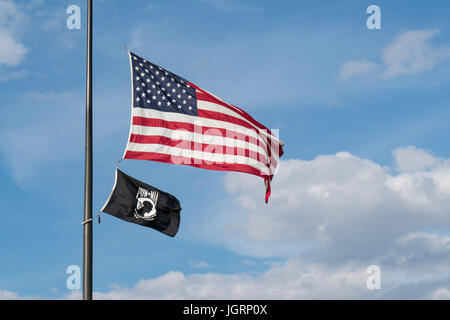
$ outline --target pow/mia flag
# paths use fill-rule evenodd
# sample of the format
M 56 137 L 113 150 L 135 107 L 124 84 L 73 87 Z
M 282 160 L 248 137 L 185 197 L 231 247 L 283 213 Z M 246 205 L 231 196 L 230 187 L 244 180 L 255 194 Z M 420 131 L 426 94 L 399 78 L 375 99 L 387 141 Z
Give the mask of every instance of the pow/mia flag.
M 115 185 L 109 198 L 101 211 L 109 214 L 126 221 L 138 224 L 155 229 L 169 236 L 174 237 L 178 230 L 180 221 L 180 203 L 178 199 L 172 195 L 131 177 L 117 169 L 116 174 Z

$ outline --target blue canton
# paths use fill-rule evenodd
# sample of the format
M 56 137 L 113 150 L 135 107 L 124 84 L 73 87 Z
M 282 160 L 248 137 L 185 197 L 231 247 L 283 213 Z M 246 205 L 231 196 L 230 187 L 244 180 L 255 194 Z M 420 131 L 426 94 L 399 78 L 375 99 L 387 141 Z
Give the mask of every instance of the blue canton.
M 132 69 L 133 82 L 133 107 L 152 109 L 167 112 L 172 112 L 197 116 L 197 107 L 196 90 L 188 85 L 188 81 L 138 56 L 130 52 Z

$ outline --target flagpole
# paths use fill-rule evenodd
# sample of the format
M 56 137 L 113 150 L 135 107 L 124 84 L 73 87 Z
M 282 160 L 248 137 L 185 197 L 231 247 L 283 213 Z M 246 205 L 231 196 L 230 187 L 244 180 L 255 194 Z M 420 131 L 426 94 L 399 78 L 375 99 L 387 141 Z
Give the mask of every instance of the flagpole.
M 83 234 L 83 300 L 92 300 L 92 241 L 92 185 L 93 187 L 92 178 L 92 20 L 93 16 L 92 7 L 92 0 L 87 0 L 87 41 L 86 64 L 86 109 L 85 132 L 85 166 L 84 189 L 84 211 Z

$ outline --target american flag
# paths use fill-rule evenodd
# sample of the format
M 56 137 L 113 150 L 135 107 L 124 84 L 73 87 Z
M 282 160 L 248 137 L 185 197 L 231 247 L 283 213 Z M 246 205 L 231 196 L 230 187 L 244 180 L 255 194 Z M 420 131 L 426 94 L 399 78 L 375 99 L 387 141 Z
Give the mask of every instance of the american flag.
M 136 159 L 156 161 L 175 164 L 182 164 L 212 170 L 235 171 L 253 174 L 263 178 L 266 186 L 266 203 L 270 195 L 270 184 L 282 153 L 282 142 L 267 128 L 255 120 L 246 112 L 199 87 L 183 78 L 148 61 L 129 51 L 132 81 L 132 105 L 130 134 L 123 159 Z

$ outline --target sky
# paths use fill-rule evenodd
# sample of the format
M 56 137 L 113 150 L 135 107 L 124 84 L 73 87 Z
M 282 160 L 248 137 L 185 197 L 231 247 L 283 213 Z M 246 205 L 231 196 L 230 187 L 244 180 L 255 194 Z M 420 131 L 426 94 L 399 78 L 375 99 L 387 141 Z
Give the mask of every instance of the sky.
M 174 239 L 155 231 L 102 214 L 100 224 L 94 223 L 94 299 L 450 299 L 450 147 L 447 140 L 450 134 L 450 26 L 448 1 L 296 1 L 228 0 L 150 1 L 94 0 L 93 90 L 94 126 L 94 212 L 98 212 L 108 197 L 114 182 L 114 170 L 125 149 L 130 119 L 130 63 L 123 43 L 140 56 L 175 73 L 243 109 L 269 128 L 278 129 L 286 150 L 273 181 L 270 203 L 264 204 L 264 184 L 260 178 L 242 173 L 227 173 L 139 160 L 123 160 L 119 169 L 175 196 L 181 201 L 181 226 Z M 0 252 L 0 299 L 81 299 L 80 291 L 67 288 L 68 266 L 82 266 L 82 225 L 83 215 L 86 1 L 0 0 L 0 175 L 1 213 Z M 81 7 L 81 29 L 68 29 L 66 9 L 72 4 Z M 368 29 L 368 5 L 380 6 L 382 29 Z M 369 266 L 379 266 L 380 289 L 368 289 Z

